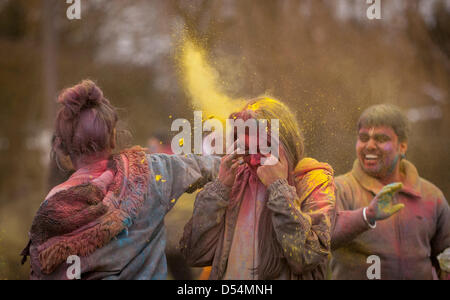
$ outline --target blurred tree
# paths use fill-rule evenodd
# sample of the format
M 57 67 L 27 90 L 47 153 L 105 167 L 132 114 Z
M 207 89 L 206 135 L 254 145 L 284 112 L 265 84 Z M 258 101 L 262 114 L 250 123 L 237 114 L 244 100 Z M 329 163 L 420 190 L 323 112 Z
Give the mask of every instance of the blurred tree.
M 43 81 L 45 105 L 46 109 L 45 126 L 45 130 L 51 131 L 56 112 L 56 103 L 57 88 L 58 84 L 57 81 L 58 43 L 58 30 L 55 25 L 55 16 L 60 12 L 58 2 L 54 0 L 42 0 L 42 7 L 43 16 L 42 21 L 42 32 L 43 44 L 42 48 L 43 66 Z
M 446 8 L 445 0 L 440 1 L 436 2 L 433 8 L 433 14 L 435 22 L 429 26 L 429 30 L 433 41 L 440 47 L 442 52 L 450 59 L 450 9 Z
M 7 38 L 11 40 L 16 40 L 24 37 L 26 33 L 26 18 L 24 5 L 22 1 L 13 1 L 9 0 L 0 7 L 0 37 Z

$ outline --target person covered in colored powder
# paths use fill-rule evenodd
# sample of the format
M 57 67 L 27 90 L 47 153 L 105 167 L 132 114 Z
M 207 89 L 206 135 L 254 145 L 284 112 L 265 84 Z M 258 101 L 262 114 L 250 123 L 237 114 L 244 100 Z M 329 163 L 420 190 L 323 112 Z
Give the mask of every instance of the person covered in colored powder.
M 370 107 L 363 112 L 358 122 L 358 138 L 356 144 L 357 158 L 351 171 L 336 178 L 337 220 L 332 239 L 332 251 L 331 270 L 333 279 L 368 279 L 368 277 L 380 279 L 433 279 L 432 266 L 436 268 L 441 279 L 448 279 L 448 261 L 450 242 L 450 208 L 443 194 L 435 185 L 420 177 L 414 165 L 405 159 L 408 143 L 408 121 L 400 109 L 392 105 L 382 104 Z M 368 273 L 368 268 L 378 260 L 367 261 L 372 254 L 379 258 L 379 266 L 373 266 Z M 446 253 L 441 255 L 441 267 L 436 257 L 447 249 Z M 448 259 L 445 267 L 445 256 Z
M 22 253 L 25 261 L 28 255 L 31 259 L 30 279 L 167 279 L 167 266 L 164 252 L 166 243 L 164 217 L 184 192 L 191 192 L 217 176 L 221 158 L 211 156 L 146 154 L 143 148 L 137 146 L 115 153 L 117 112 L 94 82 L 87 80 L 62 92 L 57 99 L 61 106 L 57 114 L 53 148 L 56 157 L 69 156 L 75 170 L 69 179 L 51 190 L 35 215 L 29 234 L 30 241 Z
M 211 266 L 209 279 L 324 279 L 330 254 L 331 230 L 334 215 L 335 197 L 334 193 L 333 170 L 329 165 L 304 157 L 302 136 L 295 118 L 287 106 L 276 100 L 264 97 L 249 101 L 243 110 L 232 114 L 230 119 L 253 120 L 268 120 L 267 133 L 271 135 L 271 120 L 279 119 L 279 160 L 274 164 L 261 164 L 262 155 L 260 150 L 256 155 L 247 152 L 240 158 L 236 150 L 222 158 L 218 178 L 214 181 L 209 183 L 197 194 L 192 217 L 185 227 L 183 236 L 180 242 L 180 249 L 191 266 L 200 267 Z M 256 137 L 249 131 L 244 134 L 237 132 L 235 139 L 245 141 L 246 150 L 248 150 L 250 139 Z M 266 144 L 271 138 L 267 137 L 267 141 L 263 142 L 258 134 L 258 146 Z

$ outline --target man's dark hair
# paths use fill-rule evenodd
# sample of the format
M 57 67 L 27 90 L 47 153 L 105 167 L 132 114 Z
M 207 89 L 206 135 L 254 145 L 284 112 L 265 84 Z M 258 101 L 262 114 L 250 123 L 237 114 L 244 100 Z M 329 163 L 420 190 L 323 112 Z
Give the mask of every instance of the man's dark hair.
M 404 142 L 408 140 L 409 122 L 407 118 L 401 110 L 397 106 L 390 104 L 378 104 L 380 105 L 375 105 L 368 108 L 363 112 L 358 121 L 358 131 L 364 127 L 368 128 L 369 127 L 384 126 L 391 127 L 397 135 L 400 142 Z

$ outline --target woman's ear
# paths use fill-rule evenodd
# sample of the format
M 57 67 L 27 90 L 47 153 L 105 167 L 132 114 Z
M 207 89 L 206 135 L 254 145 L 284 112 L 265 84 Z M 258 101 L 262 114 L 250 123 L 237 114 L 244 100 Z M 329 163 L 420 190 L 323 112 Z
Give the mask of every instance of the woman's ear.
M 54 158 L 56 161 L 57 166 L 62 170 L 67 171 L 71 171 L 75 169 L 71 158 L 68 154 L 65 154 L 62 150 L 57 147 L 56 147 L 53 149 L 54 153 Z
M 54 137 L 52 141 L 52 148 L 55 152 L 57 155 L 62 156 L 68 156 L 69 154 L 69 153 L 65 147 L 64 147 L 60 138 L 58 137 Z

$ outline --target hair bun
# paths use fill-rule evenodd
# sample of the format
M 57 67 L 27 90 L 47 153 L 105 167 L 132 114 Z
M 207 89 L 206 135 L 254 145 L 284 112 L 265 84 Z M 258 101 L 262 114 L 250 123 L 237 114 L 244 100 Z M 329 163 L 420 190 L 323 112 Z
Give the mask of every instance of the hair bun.
M 94 107 L 102 103 L 103 99 L 103 93 L 97 85 L 93 81 L 89 80 L 84 80 L 79 84 L 71 88 L 65 90 L 59 95 L 57 103 L 64 105 L 65 115 L 66 118 L 73 118 L 79 115 L 80 112 L 84 109 Z
M 85 80 L 87 81 L 83 81 L 82 84 L 85 84 L 87 91 L 87 104 L 90 103 L 95 105 L 96 104 L 100 104 L 103 99 L 103 92 L 97 87 L 95 83 L 89 80 Z

